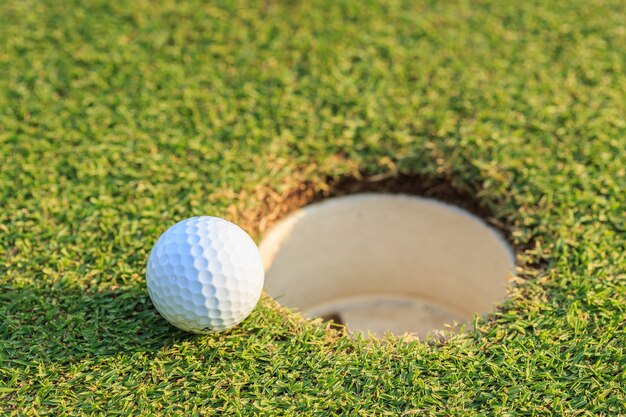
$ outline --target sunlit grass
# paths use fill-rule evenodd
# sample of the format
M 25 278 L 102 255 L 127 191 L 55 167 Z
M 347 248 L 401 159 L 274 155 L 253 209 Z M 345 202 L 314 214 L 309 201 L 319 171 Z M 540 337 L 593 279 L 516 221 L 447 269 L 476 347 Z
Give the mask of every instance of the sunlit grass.
M 15 415 L 402 415 L 617 415 L 626 413 L 626 303 L 625 213 L 626 167 L 626 16 L 621 1 L 521 2 L 487 1 L 257 1 L 256 2 L 144 1 L 5 1 L 0 4 L 0 219 L 0 414 Z M 292 191 L 304 178 L 319 189 L 337 177 L 401 173 L 443 178 L 473 195 L 508 229 L 518 252 L 518 286 L 490 318 L 477 320 L 476 331 L 443 339 L 367 341 L 349 339 L 317 322 L 306 322 L 266 297 L 245 323 L 226 334 L 191 337 L 166 324 L 149 302 L 143 279 L 148 252 L 158 235 L 176 221 L 199 214 L 221 215 L 256 230 L 246 213 L 259 213 L 265 194 Z

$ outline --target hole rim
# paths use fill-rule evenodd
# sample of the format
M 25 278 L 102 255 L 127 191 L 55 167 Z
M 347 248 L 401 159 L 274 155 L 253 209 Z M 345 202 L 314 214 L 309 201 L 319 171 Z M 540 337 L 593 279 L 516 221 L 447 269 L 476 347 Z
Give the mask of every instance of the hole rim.
M 492 315 L 496 309 L 506 302 L 510 294 L 509 290 L 514 284 L 514 278 L 516 270 L 516 253 L 515 249 L 506 238 L 504 233 L 481 217 L 470 211 L 450 203 L 441 201 L 435 198 L 398 193 L 367 193 L 344 193 L 338 196 L 313 203 L 291 213 L 282 219 L 265 236 L 261 245 L 263 249 L 267 272 L 269 272 L 281 250 L 281 246 L 286 243 L 291 235 L 289 230 L 291 224 L 297 226 L 302 219 L 313 212 L 313 222 L 315 223 L 316 212 L 329 211 L 339 208 L 339 217 L 343 209 L 345 217 L 345 205 L 356 204 L 357 207 L 364 203 L 369 204 L 374 203 L 374 212 L 376 203 L 398 204 L 405 211 L 402 215 L 410 217 L 411 221 L 424 222 L 423 217 L 414 217 L 413 209 L 417 213 L 425 208 L 427 212 L 421 212 L 422 215 L 432 215 L 460 219 L 466 224 L 471 224 L 471 228 L 478 229 L 491 252 L 495 247 L 496 257 L 496 262 L 504 262 L 506 271 L 499 270 L 501 274 L 495 276 L 497 285 L 501 285 L 502 293 L 496 296 L 489 295 L 487 302 L 482 301 L 482 307 L 474 308 L 470 311 L 463 308 L 462 303 L 463 296 L 458 296 L 447 299 L 439 294 L 435 296 L 420 296 L 421 286 L 426 285 L 420 278 L 411 283 L 407 281 L 408 287 L 399 289 L 390 297 L 386 297 L 381 292 L 379 296 L 380 300 L 413 296 L 417 300 L 421 300 L 424 304 L 418 303 L 421 309 L 427 309 L 437 306 L 442 307 L 440 314 L 445 316 L 447 312 L 463 312 L 462 317 L 452 323 L 444 322 L 429 328 L 428 333 L 447 327 L 447 324 L 453 324 L 456 329 L 459 323 L 471 325 L 474 315 L 487 316 Z M 289 307 L 299 309 L 304 316 L 311 317 L 311 311 L 332 310 L 341 310 L 340 304 L 349 304 L 358 298 L 363 297 L 364 293 L 355 292 L 350 289 L 339 297 L 335 294 L 328 298 L 319 300 L 311 305 L 303 305 L 301 301 L 296 303 L 289 301 Z M 455 275 L 447 277 L 454 287 L 457 279 Z M 468 285 L 466 280 L 462 279 L 459 286 Z M 425 337 L 424 331 L 420 330 L 420 338 Z M 393 240 L 395 235 L 391 233 L 387 238 Z M 359 263 L 358 259 L 359 255 L 355 255 L 355 260 Z M 382 338 L 382 332 L 377 331 L 378 335 Z M 453 234 L 459 232 L 452 228 Z M 405 210 L 410 206 L 409 214 Z M 325 310 L 320 306 L 328 306 Z M 321 221 L 318 215 L 317 222 Z M 492 259 L 490 256 L 483 259 Z M 287 234 L 283 236 L 286 228 Z M 476 276 L 485 274 L 481 272 Z M 446 255 L 441 255 L 443 260 Z M 359 289 L 357 284 L 354 289 Z M 342 316 L 341 311 L 337 316 Z M 426 223 L 433 220 L 432 217 Z M 270 242 L 266 241 L 269 236 Z M 371 221 L 367 224 L 375 223 Z M 348 242 L 351 238 L 346 238 Z M 334 303 L 338 307 L 333 307 Z M 346 324 L 350 327 L 350 323 Z

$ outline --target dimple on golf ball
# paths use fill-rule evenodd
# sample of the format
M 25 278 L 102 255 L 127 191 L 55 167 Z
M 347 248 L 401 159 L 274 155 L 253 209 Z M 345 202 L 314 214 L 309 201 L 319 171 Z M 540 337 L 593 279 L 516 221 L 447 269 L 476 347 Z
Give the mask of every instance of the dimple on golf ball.
M 148 291 L 154 305 L 161 315 L 174 326 L 186 331 L 196 333 L 206 333 L 225 330 L 236 325 L 246 318 L 256 305 L 261 294 L 264 280 L 264 271 L 260 255 L 256 244 L 246 232 L 236 225 L 223 219 L 209 216 L 201 216 L 184 220 L 174 225 L 163 233 L 155 244 L 148 258 L 146 276 Z

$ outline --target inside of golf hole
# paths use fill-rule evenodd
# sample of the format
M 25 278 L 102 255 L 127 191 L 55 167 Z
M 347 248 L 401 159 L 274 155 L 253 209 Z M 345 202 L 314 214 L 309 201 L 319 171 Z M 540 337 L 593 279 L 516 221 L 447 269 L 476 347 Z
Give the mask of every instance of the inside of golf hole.
M 360 332 L 365 335 L 383 336 L 387 331 L 398 335 L 410 333 L 422 338 L 430 332 L 470 321 L 475 314 L 489 313 L 506 295 L 506 288 L 514 270 L 514 254 L 501 235 L 479 218 L 461 208 L 432 199 L 398 194 L 362 193 L 328 199 L 297 210 L 279 222 L 266 233 L 260 247 L 266 273 L 266 290 L 282 304 L 300 310 L 306 317 L 320 317 L 345 325 L 350 332 Z

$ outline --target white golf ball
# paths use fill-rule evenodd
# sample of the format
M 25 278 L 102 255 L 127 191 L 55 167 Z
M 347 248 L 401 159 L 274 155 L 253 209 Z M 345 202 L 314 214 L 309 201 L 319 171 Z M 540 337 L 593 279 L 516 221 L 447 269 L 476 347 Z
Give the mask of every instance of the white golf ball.
M 184 220 L 176 224 L 163 233 L 154 246 L 148 258 L 146 276 L 148 291 L 153 303 L 161 315 L 173 325 L 183 330 L 195 333 L 206 333 L 225 330 L 236 325 L 246 318 L 256 305 L 261 294 L 264 280 L 264 271 L 258 248 L 250 236 L 237 225 L 217 217 L 201 216 Z

